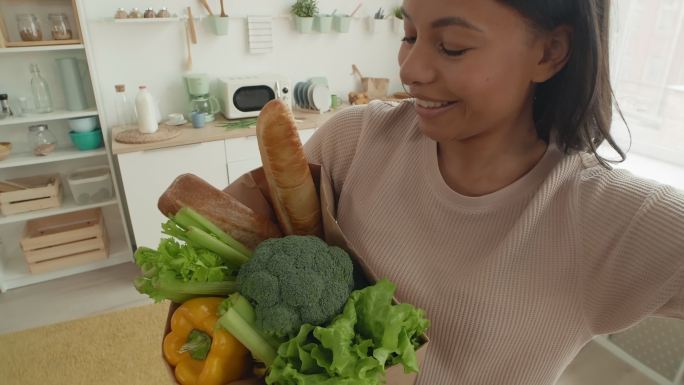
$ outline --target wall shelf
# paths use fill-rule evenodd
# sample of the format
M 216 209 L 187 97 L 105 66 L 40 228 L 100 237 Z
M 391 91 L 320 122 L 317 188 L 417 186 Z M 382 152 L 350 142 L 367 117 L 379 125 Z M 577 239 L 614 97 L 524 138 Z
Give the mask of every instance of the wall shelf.
M 0 292 L 49 280 L 73 275 L 106 267 L 120 264 L 132 261 L 132 252 L 123 241 L 110 244 L 110 253 L 107 259 L 73 267 L 40 274 L 32 274 L 28 271 L 28 267 L 26 262 L 22 255 L 10 256 L 4 261 L 4 273 L 0 276 Z
M 49 163 L 74 159 L 79 159 L 92 157 L 103 156 L 107 154 L 106 149 L 102 148 L 88 151 L 82 151 L 72 147 L 68 148 L 59 148 L 47 156 L 37 156 L 32 153 L 11 153 L 8 158 L 0 162 L 0 169 L 45 163 Z
M 103 21 L 110 22 L 117 24 L 151 24 L 166 23 L 177 22 L 184 19 L 177 16 L 176 17 L 158 18 L 136 18 L 124 19 L 108 18 Z
M 115 198 L 102 202 L 84 205 L 77 205 L 71 198 L 69 194 L 65 194 L 61 206 L 57 208 L 32 211 L 18 214 L 4 216 L 0 216 L 0 224 L 16 223 L 34 219 L 84 210 L 92 208 L 103 207 L 117 204 L 118 202 Z
M 56 51 L 79 50 L 84 49 L 84 44 L 68 44 L 66 45 L 61 45 L 39 46 L 24 47 L 6 48 L 0 48 L 0 54 L 11 54 L 31 52 L 45 52 Z
M 99 112 L 95 109 L 87 109 L 89 110 L 77 111 L 73 111 L 59 110 L 44 114 L 29 114 L 25 116 L 7 118 L 0 120 L 0 126 L 27 124 L 44 122 L 48 121 L 61 120 L 82 117 L 97 116 Z
M 18 47 L 35 47 L 42 46 L 40 47 L 49 46 L 69 45 L 82 44 L 82 41 L 77 39 L 71 39 L 67 40 L 53 40 L 31 41 L 22 41 L 12 42 L 8 41 L 5 45 L 9 48 Z

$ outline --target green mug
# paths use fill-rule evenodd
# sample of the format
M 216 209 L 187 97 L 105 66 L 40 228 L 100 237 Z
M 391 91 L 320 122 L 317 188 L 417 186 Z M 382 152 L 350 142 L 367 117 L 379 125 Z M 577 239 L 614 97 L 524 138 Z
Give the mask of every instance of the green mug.
M 341 103 L 340 98 L 337 96 L 339 95 L 332 94 L 331 97 L 331 108 L 334 109 L 339 107 Z

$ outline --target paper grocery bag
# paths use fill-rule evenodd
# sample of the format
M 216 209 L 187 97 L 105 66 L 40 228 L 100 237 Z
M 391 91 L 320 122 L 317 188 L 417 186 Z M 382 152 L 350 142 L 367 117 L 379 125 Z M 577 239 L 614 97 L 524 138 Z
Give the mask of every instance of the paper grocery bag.
M 358 255 L 350 246 L 339 226 L 336 219 L 336 200 L 332 186 L 331 180 L 325 169 L 317 165 L 310 164 L 311 172 L 320 197 L 322 221 L 325 241 L 329 244 L 342 248 L 350 254 L 356 266 L 361 269 L 367 280 L 374 282 L 379 278 L 369 269 L 363 258 Z M 276 217 L 271 205 L 271 199 L 263 168 L 258 168 L 244 175 L 225 188 L 224 192 L 228 193 L 254 211 L 270 218 L 273 222 L 277 223 Z M 405 374 L 402 365 L 396 365 L 386 369 L 386 380 L 388 385 L 413 385 L 417 377 L 416 373 Z M 416 352 L 418 366 L 422 367 L 429 341 L 427 337 L 423 336 L 423 343 Z M 172 303 L 169 309 L 164 336 L 170 332 L 170 322 L 171 316 L 179 304 Z M 261 384 L 256 379 L 232 382 L 231 385 L 246 384 Z M 172 367 L 167 364 L 171 378 L 176 382 Z

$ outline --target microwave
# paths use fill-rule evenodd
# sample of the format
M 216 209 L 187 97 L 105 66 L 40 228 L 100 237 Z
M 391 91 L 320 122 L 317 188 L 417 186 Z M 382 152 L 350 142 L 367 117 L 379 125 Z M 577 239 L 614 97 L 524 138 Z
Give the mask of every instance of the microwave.
M 291 84 L 288 78 L 278 75 L 260 75 L 258 76 L 235 77 L 219 78 L 220 95 L 223 105 L 222 112 L 226 119 L 236 119 L 252 117 L 256 117 L 267 102 L 277 98 L 283 101 L 292 108 Z

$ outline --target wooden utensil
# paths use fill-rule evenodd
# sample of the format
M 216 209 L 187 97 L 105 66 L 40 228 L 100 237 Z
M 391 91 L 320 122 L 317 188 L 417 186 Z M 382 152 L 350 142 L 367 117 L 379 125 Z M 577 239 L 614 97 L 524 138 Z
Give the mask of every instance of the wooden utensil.
M 187 7 L 188 17 L 189 26 L 190 38 L 193 44 L 197 44 L 197 35 L 193 17 L 192 12 L 190 7 Z
M 5 48 L 7 42 L 9 38 L 7 30 L 5 26 L 4 21 L 2 17 L 0 17 L 0 48 Z
M 199 0 L 202 5 L 206 11 L 207 11 L 209 15 L 213 16 L 214 15 L 210 7 L 207 2 L 207 0 Z
M 187 52 L 186 70 L 190 71 L 191 70 L 192 70 L 193 63 L 192 59 L 191 46 L 190 29 L 189 24 L 188 24 L 185 31 L 187 47 L 188 53 Z
M 224 0 L 220 0 L 221 12 L 220 16 L 222 17 L 226 17 L 229 16 L 225 13 L 224 6 Z

